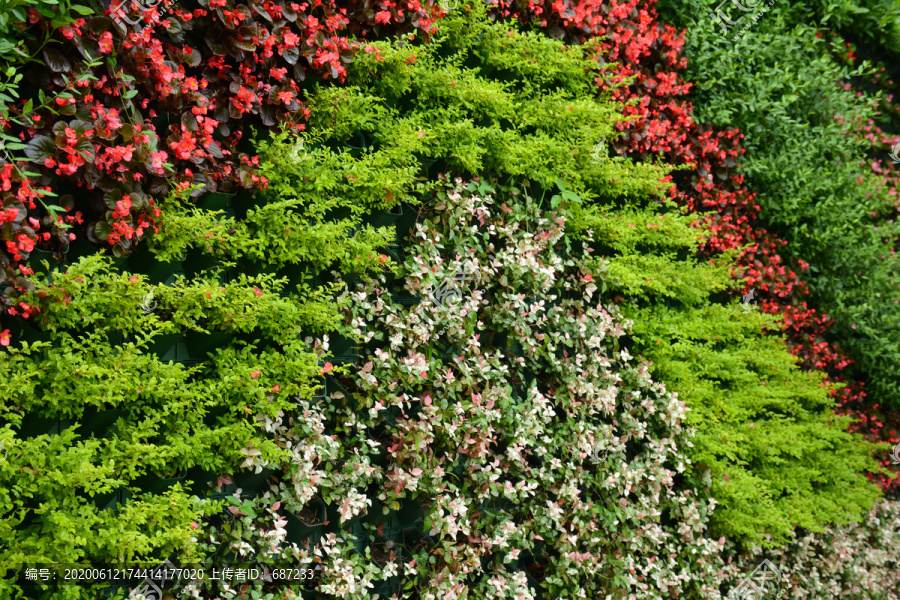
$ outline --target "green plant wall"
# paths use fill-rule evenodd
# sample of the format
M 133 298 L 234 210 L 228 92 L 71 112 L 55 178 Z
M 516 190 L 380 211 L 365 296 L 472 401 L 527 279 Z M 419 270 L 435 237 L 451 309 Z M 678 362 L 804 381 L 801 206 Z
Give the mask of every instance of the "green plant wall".
M 668 167 L 597 155 L 597 143 L 611 137 L 622 108 L 597 94 L 594 79 L 605 75 L 590 46 L 571 46 L 485 18 L 483 7 L 447 19 L 436 39 L 371 43 L 348 68 L 354 85 L 322 86 L 307 93 L 310 133 L 257 136 L 267 191 L 193 202 L 188 189 L 161 202 L 162 226 L 145 250 L 123 262 L 92 255 L 52 274 L 28 299 L 41 308 L 36 330 L 19 334 L 3 356 L 11 376 L 0 381 L 0 407 L 5 417 L 2 495 L 0 558 L 4 562 L 167 558 L 211 564 L 251 549 L 256 560 L 318 566 L 321 594 L 402 593 L 489 597 L 495 587 L 532 597 L 576 597 L 581 588 L 595 595 L 704 598 L 717 595 L 718 534 L 739 542 L 835 522 L 868 508 L 878 493 L 864 479 L 870 446 L 843 432 L 846 424 L 830 413 L 826 390 L 796 370 L 783 344 L 762 334 L 767 319 L 721 303 L 725 267 L 695 261 L 697 229 L 662 199 Z M 428 292 L 464 260 L 484 270 L 483 291 L 466 287 L 464 313 L 421 305 Z M 259 597 L 299 593 L 301 586 L 253 584 Z M 140 494 L 144 478 L 175 480 L 166 494 Z M 134 495 L 124 506 L 104 508 L 123 489 Z M 116 419 L 90 428 L 87 418 L 111 413 Z M 194 587 L 211 596 L 222 590 L 207 581 Z M 32 453 L 60 449 L 39 466 Z M 25 431 L 41 417 L 49 424 L 43 431 Z M 122 545 L 96 536 L 117 530 Z M 660 543 L 675 556 L 656 561 Z M 604 449 L 613 452 L 598 464 L 589 459 Z

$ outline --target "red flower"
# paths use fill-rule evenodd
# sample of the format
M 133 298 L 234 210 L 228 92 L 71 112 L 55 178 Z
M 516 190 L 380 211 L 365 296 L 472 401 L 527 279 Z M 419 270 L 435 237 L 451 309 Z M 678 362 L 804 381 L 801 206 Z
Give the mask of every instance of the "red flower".
M 9 346 L 10 342 L 10 333 L 8 329 L 0 332 L 0 345 L 5 346 Z

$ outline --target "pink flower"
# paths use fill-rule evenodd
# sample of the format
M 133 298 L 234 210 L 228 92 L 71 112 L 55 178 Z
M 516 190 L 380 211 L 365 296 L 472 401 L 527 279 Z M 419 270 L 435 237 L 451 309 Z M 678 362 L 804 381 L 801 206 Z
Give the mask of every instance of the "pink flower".
M 112 52 L 114 48 L 112 39 L 112 35 L 110 31 L 105 31 L 101 36 L 99 40 L 99 48 L 101 53 L 108 54 Z
M 163 175 L 165 171 L 163 164 L 166 160 L 168 156 L 166 152 L 162 151 L 163 152 L 151 152 L 150 156 L 151 158 L 151 168 L 159 175 Z
M 0 332 L 0 345 L 5 346 L 9 346 L 10 342 L 10 333 L 8 329 Z
M 322 376 L 323 375 L 332 371 L 333 367 L 332 363 L 328 362 L 326 362 L 321 372 Z
M 257 378 L 260 376 L 261 372 L 259 369 L 255 370 L 251 373 L 251 378 Z
M 280 385 L 277 385 L 277 384 L 272 388 L 274 392 L 279 392 L 280 390 Z

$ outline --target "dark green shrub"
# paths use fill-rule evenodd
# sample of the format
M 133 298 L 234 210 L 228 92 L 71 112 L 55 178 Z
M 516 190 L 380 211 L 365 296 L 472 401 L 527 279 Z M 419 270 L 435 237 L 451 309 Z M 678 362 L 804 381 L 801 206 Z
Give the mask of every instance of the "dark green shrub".
M 716 2 L 693 0 L 686 5 L 661 3 L 669 17 L 688 29 L 686 52 L 690 59 L 686 79 L 695 82 L 692 91 L 696 120 L 722 128 L 735 127 L 745 134 L 742 171 L 761 208 L 766 226 L 790 242 L 782 253 L 788 261 L 802 259 L 811 263 L 804 275 L 811 289 L 810 304 L 836 319 L 828 337 L 842 346 L 855 362 L 855 375 L 863 379 L 872 404 L 900 409 L 900 296 L 897 285 L 900 268 L 891 250 L 898 234 L 895 200 L 883 176 L 869 168 L 871 144 L 856 131 L 876 116 L 870 99 L 842 87 L 852 79 L 873 74 L 869 65 L 850 66 L 841 36 L 816 37 L 817 29 L 836 27 L 881 44 L 886 52 L 896 52 L 900 37 L 900 7 L 895 3 L 777 3 L 736 42 L 709 17 Z M 887 160 L 887 153 L 876 158 Z

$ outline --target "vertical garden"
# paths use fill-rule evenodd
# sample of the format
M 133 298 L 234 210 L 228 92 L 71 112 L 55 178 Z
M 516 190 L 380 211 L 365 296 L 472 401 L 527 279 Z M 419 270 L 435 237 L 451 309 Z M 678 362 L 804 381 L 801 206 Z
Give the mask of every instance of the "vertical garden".
M 204 598 L 563 599 L 900 598 L 900 506 L 897 502 L 900 312 L 895 227 L 900 140 L 893 94 L 900 42 L 898 3 L 777 3 L 758 15 L 736 0 L 724 7 L 734 29 L 715 17 L 722 6 L 703 1 L 425 2 L 176 1 L 0 0 L 0 597 L 21 599 Z M 163 563 L 179 575 L 155 579 L 150 568 Z

